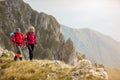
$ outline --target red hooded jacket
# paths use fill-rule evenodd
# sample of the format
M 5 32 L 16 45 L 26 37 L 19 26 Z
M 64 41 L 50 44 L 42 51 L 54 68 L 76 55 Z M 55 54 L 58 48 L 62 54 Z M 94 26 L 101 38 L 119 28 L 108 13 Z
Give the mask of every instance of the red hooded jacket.
M 25 36 L 21 33 L 19 33 L 15 32 L 11 39 L 11 41 L 15 43 L 17 47 L 18 46 L 22 46 L 23 43 L 25 39 Z
M 27 43 L 30 44 L 36 44 L 36 35 L 33 31 L 32 33 L 28 32 L 26 33 Z

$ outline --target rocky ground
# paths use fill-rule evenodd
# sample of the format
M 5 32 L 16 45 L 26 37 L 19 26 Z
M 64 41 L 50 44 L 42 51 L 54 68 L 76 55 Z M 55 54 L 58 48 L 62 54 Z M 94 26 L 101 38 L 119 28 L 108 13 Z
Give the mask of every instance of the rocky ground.
M 73 66 L 66 64 L 63 62 L 56 60 L 35 60 L 31 61 L 27 60 L 19 61 L 13 61 L 14 53 L 10 51 L 6 50 L 3 50 L 1 47 L 0 50 L 0 76 L 1 74 L 0 80 L 108 80 L 108 76 L 106 71 L 101 67 L 97 67 L 93 66 L 93 65 L 90 61 L 83 59 L 85 60 L 81 60 L 76 64 L 78 65 Z

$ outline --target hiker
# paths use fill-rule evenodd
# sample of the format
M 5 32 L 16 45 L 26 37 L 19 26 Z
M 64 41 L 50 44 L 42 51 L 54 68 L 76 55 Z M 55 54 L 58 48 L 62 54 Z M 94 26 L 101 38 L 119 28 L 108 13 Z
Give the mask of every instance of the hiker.
M 33 56 L 34 46 L 36 43 L 36 38 L 35 29 L 32 25 L 30 28 L 29 26 L 29 31 L 26 33 L 27 45 L 29 52 L 29 57 L 32 62 Z
M 21 29 L 20 28 L 16 28 L 16 33 L 15 31 L 13 36 L 12 34 L 11 41 L 14 42 L 17 50 L 17 54 L 16 52 L 14 59 L 16 61 L 18 57 L 21 61 L 22 59 L 22 52 L 21 47 L 22 47 L 25 40 L 25 37 L 21 31 Z

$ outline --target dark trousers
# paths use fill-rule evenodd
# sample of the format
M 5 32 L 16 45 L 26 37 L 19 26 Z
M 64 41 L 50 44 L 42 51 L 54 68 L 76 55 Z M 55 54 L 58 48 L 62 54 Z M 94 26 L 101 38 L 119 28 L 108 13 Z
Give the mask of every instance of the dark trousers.
M 33 58 L 34 45 L 35 44 L 28 44 L 29 56 L 30 60 L 34 59 Z

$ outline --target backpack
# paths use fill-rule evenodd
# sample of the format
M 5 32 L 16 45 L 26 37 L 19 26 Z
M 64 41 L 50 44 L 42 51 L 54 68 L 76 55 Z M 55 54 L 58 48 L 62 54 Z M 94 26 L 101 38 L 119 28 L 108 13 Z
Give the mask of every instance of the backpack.
M 10 36 L 11 39 L 14 34 L 14 32 L 11 32 L 9 36 Z

